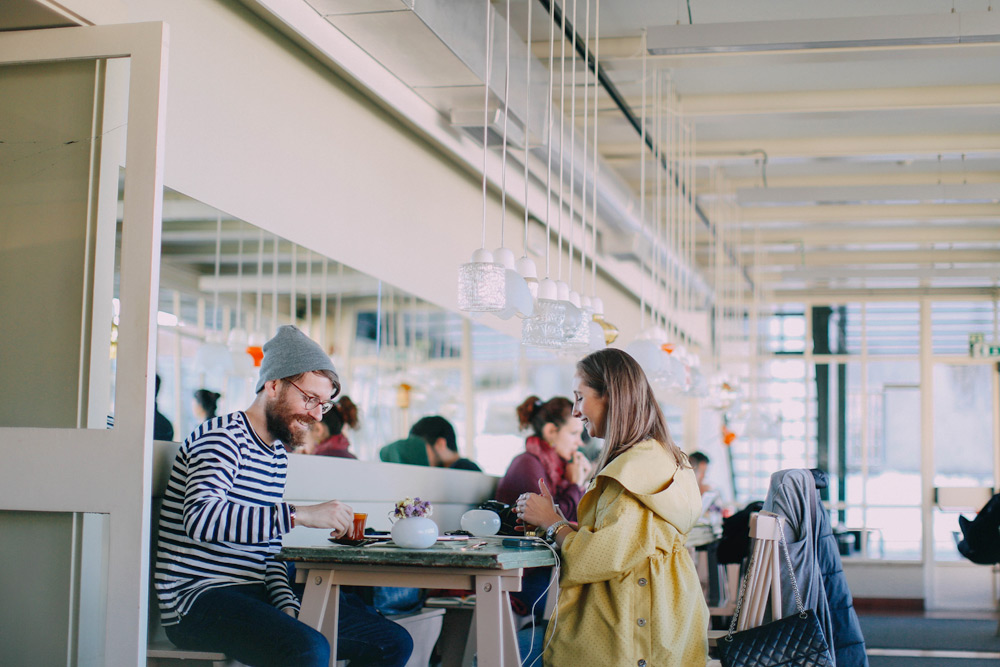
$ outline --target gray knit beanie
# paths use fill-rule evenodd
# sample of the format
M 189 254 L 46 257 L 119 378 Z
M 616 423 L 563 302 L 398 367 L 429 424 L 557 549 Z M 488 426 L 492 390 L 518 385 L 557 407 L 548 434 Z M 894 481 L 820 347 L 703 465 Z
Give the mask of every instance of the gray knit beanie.
M 255 391 L 259 393 L 267 381 L 281 379 L 312 371 L 331 371 L 336 376 L 334 365 L 319 345 L 293 325 L 285 325 L 278 328 L 277 334 L 263 345 L 264 354 Z

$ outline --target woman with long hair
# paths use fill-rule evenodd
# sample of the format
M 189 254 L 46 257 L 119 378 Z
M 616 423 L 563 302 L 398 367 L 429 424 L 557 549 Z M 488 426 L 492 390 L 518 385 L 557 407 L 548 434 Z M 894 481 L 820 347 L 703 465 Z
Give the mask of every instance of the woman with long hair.
M 574 414 L 582 420 L 590 435 L 606 440 L 588 491 L 579 504 L 579 526 L 572 526 L 560 516 L 546 479 L 538 479 L 540 493 L 526 493 L 517 500 L 517 511 L 523 523 L 541 528 L 561 547 L 562 565 L 557 613 L 549 624 L 546 639 L 545 663 L 553 665 L 626 665 L 680 667 L 706 664 L 709 614 L 693 561 L 683 543 L 701 513 L 701 499 L 694 471 L 669 434 L 665 420 L 642 368 L 622 350 L 604 349 L 583 358 L 576 366 Z

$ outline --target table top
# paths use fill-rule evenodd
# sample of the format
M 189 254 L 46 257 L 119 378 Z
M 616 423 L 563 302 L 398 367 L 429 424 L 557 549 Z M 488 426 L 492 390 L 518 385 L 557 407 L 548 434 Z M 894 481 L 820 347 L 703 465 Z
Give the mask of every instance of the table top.
M 357 547 L 334 544 L 320 546 L 298 547 L 283 547 L 277 559 L 302 563 L 317 563 L 345 565 L 411 566 L 416 567 L 459 568 L 495 570 L 506 570 L 530 567 L 542 567 L 556 565 L 555 555 L 546 547 L 541 545 L 524 548 L 503 547 L 500 537 L 474 538 L 467 541 L 439 542 L 427 549 L 411 549 L 399 547 L 391 543 L 375 544 Z

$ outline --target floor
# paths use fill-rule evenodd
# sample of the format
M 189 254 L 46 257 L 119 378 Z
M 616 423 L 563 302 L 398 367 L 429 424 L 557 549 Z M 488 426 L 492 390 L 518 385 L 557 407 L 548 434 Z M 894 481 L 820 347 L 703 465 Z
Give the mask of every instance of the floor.
M 865 611 L 859 615 L 865 637 L 871 667 L 996 667 L 1000 664 L 1000 638 L 997 634 L 998 614 L 993 612 L 885 612 Z

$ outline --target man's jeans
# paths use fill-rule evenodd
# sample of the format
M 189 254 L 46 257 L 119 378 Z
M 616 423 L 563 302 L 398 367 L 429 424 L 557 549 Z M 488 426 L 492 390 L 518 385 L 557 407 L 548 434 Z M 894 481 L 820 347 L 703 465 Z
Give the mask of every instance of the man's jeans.
M 273 606 L 264 584 L 244 584 L 211 589 L 200 594 L 180 623 L 165 628 L 168 637 L 178 648 L 223 652 L 229 657 L 251 667 L 329 667 L 330 645 L 322 634 Z M 366 606 L 355 596 L 341 593 L 338 629 L 338 659 L 350 659 L 352 667 L 371 665 L 403 667 L 412 652 L 412 638 L 403 627 L 384 618 Z

